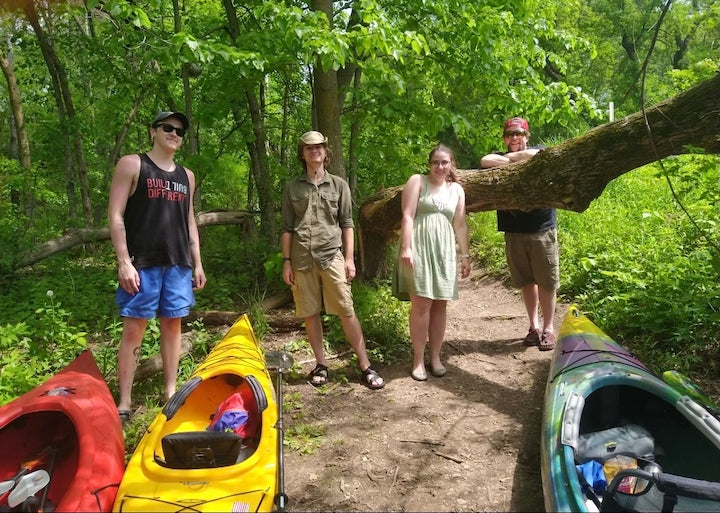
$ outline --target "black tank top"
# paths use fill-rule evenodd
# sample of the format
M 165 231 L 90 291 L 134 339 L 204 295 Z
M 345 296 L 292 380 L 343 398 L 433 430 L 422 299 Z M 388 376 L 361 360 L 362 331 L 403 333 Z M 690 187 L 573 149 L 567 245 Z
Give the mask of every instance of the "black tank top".
M 161 169 L 145 154 L 140 154 L 141 166 L 136 189 L 128 200 L 124 215 L 127 243 L 130 256 L 136 268 L 176 265 L 192 267 L 189 238 L 188 221 L 190 202 L 190 185 L 186 170 L 177 163 L 173 172 L 167 172 Z

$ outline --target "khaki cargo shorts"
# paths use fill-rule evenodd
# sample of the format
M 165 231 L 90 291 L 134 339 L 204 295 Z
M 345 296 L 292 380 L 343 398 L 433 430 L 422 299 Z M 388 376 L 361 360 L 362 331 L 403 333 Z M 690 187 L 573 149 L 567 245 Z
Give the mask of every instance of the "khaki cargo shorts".
M 304 271 L 294 271 L 295 283 L 291 288 L 296 308 L 296 316 L 300 318 L 306 318 L 320 313 L 323 302 L 326 313 L 345 317 L 354 315 L 353 300 L 351 286 L 347 281 L 345 273 L 344 260 L 343 254 L 339 251 L 327 269 L 321 270 L 314 261 L 312 270 Z
M 520 288 L 534 283 L 549 290 L 557 290 L 560 284 L 559 277 L 559 251 L 556 228 L 536 233 L 505 233 L 505 252 L 514 287 Z

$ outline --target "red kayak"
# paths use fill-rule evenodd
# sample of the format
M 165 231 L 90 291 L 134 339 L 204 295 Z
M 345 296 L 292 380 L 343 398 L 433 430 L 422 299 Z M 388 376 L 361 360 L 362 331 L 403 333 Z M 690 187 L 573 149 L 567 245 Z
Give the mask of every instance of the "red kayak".
M 113 398 L 91 352 L 86 349 L 68 366 L 44 383 L 0 408 L 0 492 L 0 510 L 76 512 L 103 512 L 111 510 L 124 470 L 124 445 L 122 429 Z M 49 479 L 49 484 L 41 487 Z

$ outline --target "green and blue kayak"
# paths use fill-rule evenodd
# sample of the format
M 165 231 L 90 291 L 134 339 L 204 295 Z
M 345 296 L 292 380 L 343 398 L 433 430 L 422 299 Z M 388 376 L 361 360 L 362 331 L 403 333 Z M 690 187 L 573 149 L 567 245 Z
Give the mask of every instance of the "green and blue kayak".
M 597 496 L 593 498 L 586 481 L 582 485 L 576 465 L 595 459 L 601 464 L 618 454 L 638 457 L 638 468 L 649 462 L 663 473 L 711 482 L 720 482 L 720 421 L 715 415 L 712 403 L 690 382 L 673 372 L 666 376 L 667 382 L 657 377 L 620 345 L 603 332 L 575 307 L 570 307 L 560 329 L 549 372 L 545 395 L 541 447 L 541 470 L 546 511 L 597 511 Z M 641 455 L 632 453 L 641 450 Z

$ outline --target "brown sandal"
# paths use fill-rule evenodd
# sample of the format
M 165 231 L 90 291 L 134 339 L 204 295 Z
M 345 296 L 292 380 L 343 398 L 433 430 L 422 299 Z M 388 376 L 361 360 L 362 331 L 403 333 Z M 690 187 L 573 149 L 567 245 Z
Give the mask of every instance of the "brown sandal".
M 547 331 L 543 333 L 539 343 L 539 351 L 549 351 L 554 349 L 556 340 L 556 336 L 551 332 Z
M 527 334 L 523 340 L 523 345 L 529 347 L 536 346 L 540 344 L 540 331 L 536 328 L 530 328 Z

